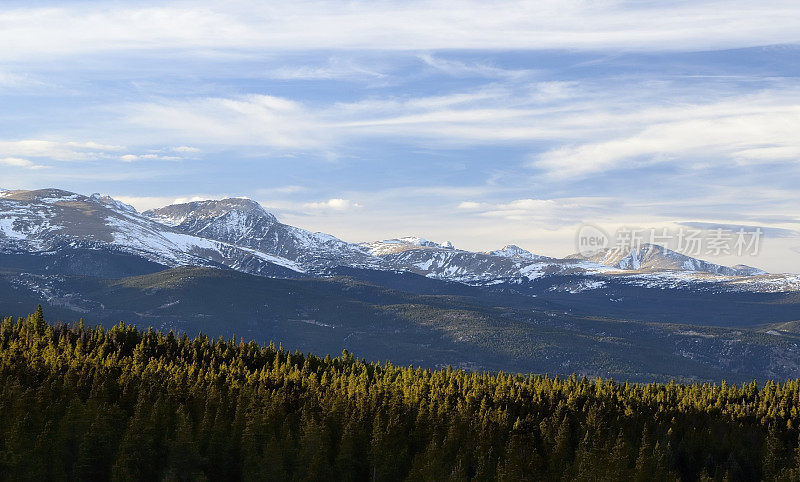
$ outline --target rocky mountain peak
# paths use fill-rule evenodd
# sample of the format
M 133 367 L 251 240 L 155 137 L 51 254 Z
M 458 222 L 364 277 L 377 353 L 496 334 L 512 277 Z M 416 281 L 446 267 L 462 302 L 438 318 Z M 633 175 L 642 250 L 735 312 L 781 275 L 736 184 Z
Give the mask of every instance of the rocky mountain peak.
M 207 222 L 212 219 L 224 220 L 237 225 L 251 225 L 257 222 L 267 224 L 274 224 L 278 222 L 277 218 L 266 210 L 258 203 L 252 200 L 244 198 L 229 198 L 220 200 L 208 200 L 169 205 L 165 207 L 147 211 L 142 213 L 166 225 L 177 226 Z
M 138 211 L 132 206 L 121 201 L 115 199 L 108 195 L 102 195 L 98 193 L 94 193 L 88 198 L 91 200 L 107 206 L 113 209 L 130 213 L 138 213 Z
M 491 255 L 498 256 L 514 258 L 520 258 L 533 259 L 538 257 L 530 252 L 516 245 L 511 244 L 505 246 L 499 250 L 490 251 L 486 253 Z

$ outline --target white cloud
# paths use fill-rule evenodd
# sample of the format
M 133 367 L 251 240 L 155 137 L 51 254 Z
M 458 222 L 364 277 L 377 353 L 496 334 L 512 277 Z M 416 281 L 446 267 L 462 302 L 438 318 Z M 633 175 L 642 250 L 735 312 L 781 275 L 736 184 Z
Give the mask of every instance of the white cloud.
M 6 141 L 0 140 L 0 156 L 8 156 L 8 158 L 37 158 L 61 161 L 89 161 L 105 159 L 118 159 L 127 163 L 148 160 L 175 161 L 185 157 L 165 154 L 164 152 L 171 152 L 191 154 L 200 151 L 189 147 L 153 150 L 139 154 L 130 153 L 120 154 L 126 150 L 124 146 L 109 144 L 103 144 L 92 141 L 56 141 L 37 139 L 26 139 L 22 140 Z
M 231 98 L 194 98 L 123 105 L 116 108 L 123 119 L 120 129 L 126 126 L 125 135 L 130 134 L 131 128 L 140 129 L 149 141 L 164 143 L 178 141 L 207 146 L 256 146 L 284 150 L 316 150 L 327 158 L 337 159 L 336 148 L 348 142 L 361 140 L 366 136 L 417 139 L 423 142 L 456 143 L 465 145 L 573 137 L 582 132 L 567 122 L 544 122 L 548 116 L 565 115 L 564 107 L 555 107 L 554 102 L 577 96 L 579 89 L 574 83 L 556 82 L 542 82 L 528 85 L 522 91 L 501 87 L 482 88 L 453 94 L 402 99 L 392 98 L 373 98 L 352 102 L 340 102 L 316 107 L 284 98 L 264 95 L 248 95 Z M 577 103 L 566 110 L 589 108 Z
M 486 63 L 474 62 L 464 62 L 437 57 L 430 54 L 422 54 L 418 57 L 427 65 L 450 76 L 461 77 L 473 76 L 511 80 L 518 80 L 532 74 L 532 71 L 523 69 L 519 70 L 503 69 Z
M 458 207 L 459 209 L 470 210 L 480 209 L 484 204 L 472 201 L 464 201 L 460 203 L 459 203 Z
M 412 98 L 384 97 L 316 106 L 274 96 L 258 95 L 164 100 L 118 106 L 117 111 L 123 120 L 110 123 L 112 131 L 102 134 L 107 139 L 139 132 L 139 138 L 158 145 L 185 143 L 181 146 L 138 152 L 119 152 L 123 147 L 90 143 L 32 140 L 0 142 L 0 155 L 20 158 L 47 157 L 58 160 L 116 158 L 128 162 L 143 160 L 178 160 L 184 155 L 231 146 L 240 149 L 267 148 L 295 155 L 313 152 L 320 158 L 337 160 L 344 150 L 369 138 L 388 139 L 429 147 L 512 144 L 522 146 L 547 144 L 549 149 L 532 155 L 531 165 L 546 172 L 552 178 L 575 178 L 606 171 L 662 163 L 679 163 L 688 167 L 744 165 L 764 161 L 797 162 L 800 152 L 800 90 L 780 84 L 756 94 L 734 94 L 724 92 L 702 99 L 698 93 L 684 97 L 660 99 L 661 90 L 642 84 L 597 92 L 585 83 L 539 82 L 524 87 L 495 85 L 451 94 Z
M 605 113 L 609 118 L 606 122 L 617 127 L 619 132 L 576 145 L 559 147 L 535 156 L 532 166 L 546 170 L 553 177 L 568 178 L 588 175 L 592 173 L 662 163 L 680 164 L 691 167 L 715 166 L 719 168 L 736 164 L 770 161 L 800 161 L 800 145 L 800 91 L 766 92 L 753 96 L 743 96 L 705 104 L 692 104 L 673 107 L 640 109 L 615 115 L 609 112 Z
M 290 1 L 266 2 L 234 0 L 221 4 L 210 1 L 137 8 L 114 3 L 84 5 L 78 1 L 70 6 L 6 9 L 0 15 L 0 44 L 15 47 L 0 50 L 0 58 L 21 60 L 96 52 L 128 50 L 146 51 L 179 49 L 197 52 L 322 49 L 391 50 L 436 49 L 635 49 L 656 50 L 729 48 L 799 42 L 800 5 L 790 0 L 778 0 L 766 5 L 743 0 L 710 0 L 678 3 L 563 0 L 547 0 L 512 2 L 460 1 L 456 9 L 449 1 L 367 2 Z
M 345 211 L 361 207 L 361 205 L 350 200 L 338 198 L 333 198 L 326 201 L 318 202 L 312 202 L 303 204 L 304 209 L 315 211 L 320 210 Z
M 178 147 L 173 147 L 171 150 L 175 152 L 195 154 L 201 152 L 201 149 L 197 148 L 198 147 L 184 146 L 176 146 Z
M 128 154 L 120 156 L 120 160 L 124 162 L 132 162 L 146 160 L 153 160 L 174 161 L 183 159 L 182 157 L 176 156 L 167 156 L 159 154 L 150 153 L 148 154 L 140 154 L 136 155 L 132 154 Z
M 19 167 L 27 169 L 36 170 L 45 168 L 47 166 L 38 165 L 27 159 L 22 158 L 10 157 L 0 158 L 0 165 L 3 165 L 13 167 Z
M 45 83 L 38 79 L 34 78 L 29 74 L 21 74 L 0 70 L 0 87 L 8 89 L 23 89 L 31 87 L 41 87 L 45 85 Z
M 266 146 L 286 149 L 309 148 L 320 148 L 328 144 L 329 135 L 310 112 L 301 104 L 279 97 L 264 95 L 248 95 L 236 98 L 220 98 L 216 97 L 184 100 L 173 100 L 127 105 L 120 108 L 125 122 L 145 130 L 149 134 L 160 134 L 159 140 L 165 142 L 174 140 L 200 145 Z
M 456 207 L 467 215 L 502 220 L 506 222 L 523 222 L 527 224 L 545 226 L 550 229 L 560 226 L 573 224 L 581 221 L 600 211 L 612 212 L 611 199 L 599 197 L 577 197 L 572 198 L 535 199 L 531 198 L 518 199 L 506 202 L 486 202 L 464 201 L 459 203 Z
M 105 158 L 111 156 L 105 151 L 118 151 L 125 148 L 115 145 L 106 145 L 93 142 L 81 142 L 69 141 L 65 142 L 36 139 L 27 139 L 12 141 L 0 141 L 0 155 L 15 157 L 33 157 L 67 161 L 72 160 L 81 160 Z
M 327 62 L 321 65 L 284 66 L 275 68 L 271 68 L 266 71 L 266 77 L 274 79 L 287 80 L 373 80 L 387 78 L 387 74 L 380 71 L 373 66 L 364 65 L 351 59 L 336 57 L 330 57 Z

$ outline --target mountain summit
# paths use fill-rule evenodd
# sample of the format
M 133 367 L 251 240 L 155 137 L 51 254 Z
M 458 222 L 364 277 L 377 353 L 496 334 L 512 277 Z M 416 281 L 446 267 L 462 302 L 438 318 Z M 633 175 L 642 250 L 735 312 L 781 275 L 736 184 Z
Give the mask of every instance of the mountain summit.
M 276 217 L 264 210 L 260 204 L 247 198 L 228 198 L 217 201 L 213 200 L 196 201 L 180 204 L 175 204 L 153 210 L 145 211 L 143 214 L 169 226 L 177 226 L 190 230 L 196 230 L 195 225 L 203 222 L 205 226 L 220 226 L 220 223 L 210 223 L 211 220 L 222 220 L 227 221 L 228 226 L 235 230 L 242 230 L 260 223 L 272 224 L 277 223 Z
M 316 233 L 280 223 L 274 215 L 264 210 L 257 202 L 242 198 L 230 198 L 221 200 L 211 200 L 172 205 L 142 213 L 151 219 L 172 227 L 184 233 L 222 241 L 293 261 L 307 271 L 314 271 L 342 265 L 357 265 L 361 267 L 376 267 L 380 262 L 360 247 L 324 233 Z
M 571 257 L 578 259 L 583 259 L 623 270 L 673 270 L 691 272 L 703 272 L 727 276 L 748 276 L 756 274 L 766 274 L 762 271 L 745 265 L 729 267 L 712 263 L 685 255 L 656 244 L 645 243 L 637 247 L 633 247 L 625 250 L 617 248 L 607 248 L 589 256 L 575 255 Z

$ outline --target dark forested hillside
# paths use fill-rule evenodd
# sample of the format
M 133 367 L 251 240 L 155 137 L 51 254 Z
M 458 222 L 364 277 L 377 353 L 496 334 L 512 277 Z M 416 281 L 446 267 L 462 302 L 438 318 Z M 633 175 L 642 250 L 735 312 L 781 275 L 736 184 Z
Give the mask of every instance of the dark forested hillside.
M 24 319 L 5 318 L 0 328 L 0 478 L 6 480 L 159 480 L 527 480 L 560 479 L 599 480 L 796 479 L 800 475 L 799 418 L 800 382 L 735 385 L 621 384 L 609 380 L 479 373 L 399 367 L 362 362 L 346 352 L 336 358 L 305 355 L 251 342 L 164 334 L 120 324 L 108 330 L 77 325 L 47 325 L 40 310 Z
M 304 352 L 340 354 L 345 349 L 368 360 L 435 368 L 451 366 L 470 370 L 596 376 L 634 381 L 734 382 L 800 377 L 800 334 L 792 322 L 798 318 L 800 300 L 768 293 L 752 296 L 702 293 L 690 304 L 691 292 L 608 285 L 608 291 L 570 294 L 550 290 L 545 283 L 526 285 L 505 284 L 478 287 L 430 279 L 415 274 L 341 269 L 324 278 L 292 279 L 267 278 L 223 269 L 183 267 L 115 279 L 14 270 L 0 267 L 0 313 L 25 313 L 41 302 L 51 319 L 70 322 L 81 317 L 109 328 L 120 320 L 193 336 L 202 331 L 213 338 L 237 335 L 264 344 L 274 341 Z M 664 315 L 662 321 L 624 317 L 625 313 L 644 317 L 647 310 Z M 634 308 L 624 309 L 616 306 L 622 297 Z M 557 276 L 551 281 L 559 287 L 565 280 Z M 719 319 L 729 316 L 728 324 L 719 325 Z

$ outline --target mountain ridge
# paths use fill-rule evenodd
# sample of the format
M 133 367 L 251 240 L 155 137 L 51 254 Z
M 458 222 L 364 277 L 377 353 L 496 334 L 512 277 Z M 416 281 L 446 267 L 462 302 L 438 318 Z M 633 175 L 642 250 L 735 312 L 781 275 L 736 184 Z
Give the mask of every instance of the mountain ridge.
M 68 246 L 112 249 L 144 257 L 150 261 L 169 266 L 189 265 L 216 266 L 267 276 L 323 276 L 332 269 L 339 267 L 415 273 L 432 278 L 479 285 L 516 279 L 523 280 L 555 275 L 590 275 L 601 281 L 605 277 L 616 276 L 634 283 L 716 283 L 721 289 L 794 290 L 800 282 L 794 275 L 771 275 L 750 266 L 727 267 L 690 257 L 657 245 L 646 245 L 626 252 L 609 249 L 591 256 L 572 255 L 565 258 L 546 257 L 510 244 L 499 250 L 479 252 L 457 249 L 450 242 L 438 243 L 414 236 L 362 243 L 347 242 L 328 234 L 310 231 L 282 223 L 257 202 L 244 198 L 196 201 L 169 205 L 140 213 L 134 208 L 110 197 L 97 194 L 86 196 L 58 189 L 4 191 L 0 197 L 0 250 L 16 250 L 25 252 L 52 251 Z M 590 289 L 598 284 L 589 283 L 581 289 Z

